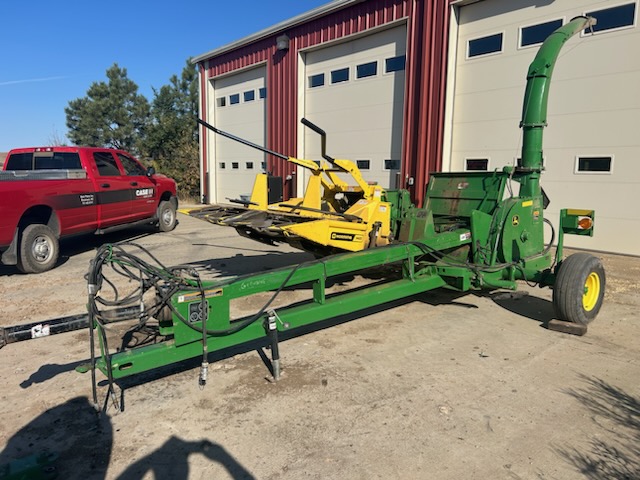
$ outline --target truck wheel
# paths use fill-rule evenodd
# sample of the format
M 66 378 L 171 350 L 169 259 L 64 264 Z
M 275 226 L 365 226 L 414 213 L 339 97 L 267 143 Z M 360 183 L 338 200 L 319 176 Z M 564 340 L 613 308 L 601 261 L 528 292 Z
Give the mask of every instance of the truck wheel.
M 584 325 L 590 323 L 597 315 L 602 305 L 604 296 L 606 279 L 604 269 L 599 259 L 587 253 L 576 253 L 568 257 L 560 264 L 553 290 L 553 302 L 555 311 L 559 319 Z
M 40 273 L 49 270 L 54 267 L 58 259 L 59 251 L 59 246 L 57 238 L 51 229 L 45 225 L 39 224 L 31 224 L 24 228 L 22 232 L 19 247 L 19 255 L 17 265 L 18 269 L 24 273 Z
M 176 227 L 177 223 L 177 214 L 176 209 L 175 202 L 165 200 L 160 202 L 157 212 L 158 220 L 158 227 L 159 231 L 163 232 L 167 232 L 171 231 Z

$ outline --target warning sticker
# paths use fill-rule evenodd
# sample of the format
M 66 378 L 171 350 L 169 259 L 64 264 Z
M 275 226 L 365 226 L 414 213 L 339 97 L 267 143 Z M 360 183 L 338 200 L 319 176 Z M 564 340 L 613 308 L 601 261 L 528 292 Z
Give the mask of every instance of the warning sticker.
M 195 300 L 201 297 L 199 290 L 198 292 L 193 292 L 182 294 L 178 296 L 178 303 L 183 303 Z M 213 289 L 205 290 L 205 298 L 209 298 L 213 297 L 222 296 L 223 292 L 222 287 L 217 289 Z

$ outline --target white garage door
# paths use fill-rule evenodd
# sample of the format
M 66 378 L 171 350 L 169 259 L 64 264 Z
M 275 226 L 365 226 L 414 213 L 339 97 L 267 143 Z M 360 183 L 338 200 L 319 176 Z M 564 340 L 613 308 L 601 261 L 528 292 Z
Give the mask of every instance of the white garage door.
M 266 92 L 265 67 L 260 67 L 214 80 L 215 114 L 215 127 L 262 146 L 266 143 Z M 214 202 L 228 203 L 228 199 L 237 199 L 250 194 L 256 174 L 263 170 L 265 159 L 263 153 L 229 139 L 216 135 L 214 138 L 211 170 L 215 172 L 216 197 Z
M 305 87 L 304 116 L 327 132 L 327 153 L 333 157 L 357 161 L 365 179 L 376 182 L 385 187 L 395 187 L 400 167 L 405 74 L 406 26 L 403 25 L 333 46 L 306 53 L 305 59 Z M 321 159 L 319 136 L 305 128 L 304 157 L 313 160 Z
M 596 210 L 596 227 L 593 239 L 571 236 L 565 239 L 568 245 L 584 248 L 640 255 L 640 209 L 625 207 L 640 184 L 640 143 L 637 128 L 640 109 L 640 32 L 636 25 L 637 1 L 561 0 L 520 6 L 509 0 L 486 0 L 460 8 L 456 56 L 451 159 L 451 170 L 498 168 L 513 163 L 520 156 L 521 132 L 518 127 L 528 66 L 537 52 L 537 47 L 547 33 L 578 15 L 589 14 L 598 19 L 594 35 L 575 36 L 564 47 L 555 68 L 549 99 L 548 125 L 544 134 L 544 160 L 546 169 L 542 177 L 542 185 L 552 201 L 545 214 L 556 225 L 560 208 L 583 208 Z

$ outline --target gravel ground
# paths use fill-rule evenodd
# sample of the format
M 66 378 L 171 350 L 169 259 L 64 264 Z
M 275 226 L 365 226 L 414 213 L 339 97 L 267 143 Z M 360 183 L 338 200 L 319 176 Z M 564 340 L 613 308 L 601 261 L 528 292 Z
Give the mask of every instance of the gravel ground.
M 553 317 L 550 290 L 523 287 L 524 296 L 498 296 L 489 293 L 458 295 L 443 291 L 429 292 L 371 312 L 357 319 L 288 340 L 280 345 L 284 374 L 280 383 L 271 382 L 260 352 L 249 348 L 228 353 L 211 365 L 207 387 L 199 389 L 197 361 L 122 382 L 123 413 L 112 408 L 98 418 L 90 405 L 90 378 L 73 370 L 88 358 L 88 336 L 85 330 L 9 345 L 0 350 L 1 409 L 0 414 L 0 465 L 33 454 L 53 452 L 59 478 L 106 479 L 254 478 L 259 479 L 368 479 L 372 478 L 443 479 L 579 479 L 640 478 L 640 353 L 638 320 L 640 259 L 599 253 L 607 272 L 607 299 L 600 315 L 582 338 L 540 328 Z M 207 279 L 265 270 L 309 260 L 310 256 L 285 247 L 266 247 L 242 238 L 233 231 L 180 215 L 180 224 L 174 232 L 154 235 L 147 228 L 99 237 L 81 237 L 65 242 L 59 267 L 40 275 L 21 275 L 12 268 L 0 266 L 0 298 L 3 306 L 0 327 L 85 313 L 87 266 L 101 243 L 134 239 L 168 265 L 190 263 Z M 286 291 L 283 300 L 294 301 L 306 292 Z

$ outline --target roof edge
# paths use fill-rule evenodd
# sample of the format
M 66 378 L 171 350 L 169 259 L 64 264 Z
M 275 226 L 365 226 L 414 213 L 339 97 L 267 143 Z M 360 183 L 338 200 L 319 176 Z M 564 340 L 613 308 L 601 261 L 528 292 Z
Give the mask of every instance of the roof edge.
M 192 64 L 196 64 L 212 57 L 220 55 L 275 34 L 285 30 L 310 21 L 351 5 L 363 2 L 368 0 L 333 0 L 332 2 L 322 5 L 304 13 L 278 23 L 272 26 L 240 39 L 202 54 L 194 57 L 191 61 Z

